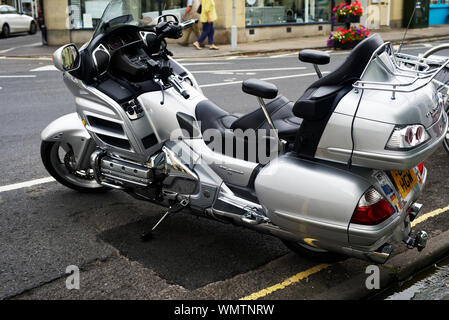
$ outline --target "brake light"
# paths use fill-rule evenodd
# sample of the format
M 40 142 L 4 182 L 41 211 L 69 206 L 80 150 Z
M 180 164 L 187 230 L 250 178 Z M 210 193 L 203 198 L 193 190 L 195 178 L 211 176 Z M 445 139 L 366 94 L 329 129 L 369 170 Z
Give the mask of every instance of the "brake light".
M 384 149 L 397 150 L 405 150 L 412 149 L 417 147 L 425 142 L 430 139 L 430 136 L 422 125 L 411 125 L 406 127 L 400 126 L 395 127 Z
M 373 188 L 371 188 L 367 191 L 366 191 L 359 201 L 358 205 L 354 211 L 353 215 L 351 219 L 351 223 L 366 225 L 376 225 L 384 221 L 392 215 L 395 211 L 386 199 L 378 192 Z
M 424 167 L 423 163 L 421 163 L 417 165 L 418 168 L 421 175 L 423 174 Z

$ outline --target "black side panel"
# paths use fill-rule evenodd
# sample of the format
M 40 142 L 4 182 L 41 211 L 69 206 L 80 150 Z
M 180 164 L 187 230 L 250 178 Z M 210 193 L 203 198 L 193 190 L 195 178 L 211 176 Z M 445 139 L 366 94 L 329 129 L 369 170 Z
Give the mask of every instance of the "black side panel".
M 325 116 L 320 118 L 311 117 L 308 119 L 304 119 L 299 129 L 296 139 L 294 149 L 299 156 L 310 159 L 314 159 L 315 153 L 320 140 L 326 126 L 330 118 L 339 102 L 348 92 L 352 90 L 352 85 L 347 85 L 335 94 L 316 101 L 316 105 L 315 108 L 326 111 Z
M 200 137 L 201 133 L 200 129 L 195 118 L 187 114 L 180 112 L 178 112 L 176 116 L 181 129 L 185 130 L 185 132 L 187 132 L 189 138 L 191 138 Z
M 123 102 L 131 100 L 134 96 L 134 93 L 117 82 L 109 78 L 105 80 L 98 84 L 96 88 L 110 97 L 119 103 L 123 103 Z
M 157 138 L 156 138 L 155 134 L 151 134 L 145 137 L 141 140 L 143 145 L 147 149 L 157 144 L 158 142 Z
M 95 52 L 95 59 L 97 63 L 97 68 L 98 74 L 102 74 L 106 72 L 109 66 L 109 56 L 106 52 L 99 50 Z

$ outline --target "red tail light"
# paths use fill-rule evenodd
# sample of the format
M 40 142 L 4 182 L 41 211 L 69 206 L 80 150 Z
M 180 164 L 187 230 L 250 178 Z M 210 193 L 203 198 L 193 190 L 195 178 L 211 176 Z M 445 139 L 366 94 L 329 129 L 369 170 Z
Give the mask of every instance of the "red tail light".
M 419 165 L 417 166 L 419 170 L 420 174 L 422 174 L 424 169 L 423 163 L 419 163 L 421 164 L 417 164 Z
M 392 215 L 395 211 L 385 198 L 383 198 L 381 194 L 371 187 L 361 198 L 355 210 L 351 219 L 351 223 L 366 225 L 376 225 L 384 221 Z

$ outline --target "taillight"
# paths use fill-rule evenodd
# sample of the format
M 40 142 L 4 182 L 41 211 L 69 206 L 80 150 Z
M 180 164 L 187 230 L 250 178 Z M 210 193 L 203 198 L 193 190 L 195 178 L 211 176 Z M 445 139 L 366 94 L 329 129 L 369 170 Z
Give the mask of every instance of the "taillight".
M 406 127 L 400 126 L 395 127 L 386 145 L 385 149 L 396 150 L 406 150 L 411 149 L 417 147 L 425 142 L 430 139 L 430 136 L 422 125 L 411 125 Z
M 422 176 L 424 168 L 424 167 L 423 163 L 421 163 L 417 165 L 419 171 Z
M 359 201 L 358 205 L 354 211 L 353 215 L 351 219 L 351 223 L 366 225 L 376 225 L 384 221 L 392 215 L 395 211 L 393 208 L 383 196 L 373 188 L 371 188 L 367 191 L 366 191 Z

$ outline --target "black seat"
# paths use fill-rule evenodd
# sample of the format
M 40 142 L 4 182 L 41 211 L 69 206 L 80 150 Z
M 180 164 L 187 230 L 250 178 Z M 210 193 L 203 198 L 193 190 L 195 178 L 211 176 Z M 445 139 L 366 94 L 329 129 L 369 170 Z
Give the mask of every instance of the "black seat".
M 308 63 L 311 63 L 319 65 L 324 65 L 329 63 L 330 61 L 330 55 L 327 53 L 322 51 L 306 49 L 307 50 L 303 50 L 300 52 L 298 57 L 300 61 Z
M 278 92 L 278 91 L 277 87 L 273 84 L 259 79 L 247 79 L 249 80 L 245 80 L 242 84 L 242 89 L 245 93 L 266 99 L 273 99 L 277 96 Z
M 293 114 L 303 119 L 295 144 L 295 150 L 301 156 L 308 158 L 314 158 L 315 152 L 324 130 L 330 117 L 341 98 L 349 92 L 352 88 L 352 84 L 360 78 L 366 66 L 375 50 L 384 43 L 382 39 L 377 33 L 359 43 L 352 51 L 343 64 L 334 71 L 313 83 L 295 103 L 292 110 Z
M 208 129 L 215 129 L 224 134 L 226 130 L 233 130 L 240 129 L 244 131 L 248 129 L 257 129 L 270 130 L 270 127 L 261 108 L 258 108 L 253 111 L 243 115 L 236 115 L 228 113 L 222 109 L 213 102 L 209 100 L 202 100 L 196 107 L 196 119 L 201 122 L 201 131 L 203 132 Z M 298 129 L 302 121 L 292 113 L 293 103 L 283 96 L 279 96 L 266 104 L 267 109 L 271 117 L 280 137 L 285 140 L 293 142 L 295 138 Z
M 253 111 L 241 116 L 228 113 L 222 109 L 210 100 L 202 100 L 196 107 L 196 119 L 201 122 L 201 130 L 204 135 L 205 142 L 208 144 L 213 142 L 214 132 L 211 138 L 208 134 L 204 134 L 207 129 L 214 129 L 218 131 L 222 138 L 222 146 L 225 146 L 225 139 L 236 139 L 248 129 L 252 129 L 256 130 L 256 136 L 261 138 L 260 134 L 264 136 L 269 134 L 270 127 L 261 108 L 258 108 Z M 293 149 L 296 136 L 302 120 L 292 114 L 293 103 L 283 96 L 279 96 L 266 104 L 267 109 L 278 132 L 279 137 L 288 142 L 288 148 Z M 233 150 L 227 150 L 221 149 L 221 152 L 226 155 L 236 157 L 237 155 L 234 143 Z M 244 160 L 248 160 L 255 159 L 248 152 L 248 145 L 245 148 Z M 259 139 L 257 139 L 256 146 L 256 150 L 258 150 Z M 256 153 L 255 161 L 259 161 Z

